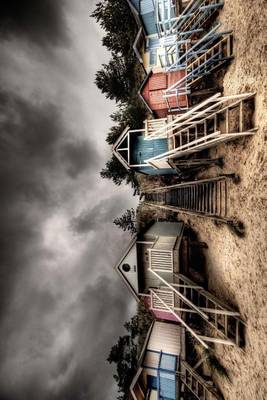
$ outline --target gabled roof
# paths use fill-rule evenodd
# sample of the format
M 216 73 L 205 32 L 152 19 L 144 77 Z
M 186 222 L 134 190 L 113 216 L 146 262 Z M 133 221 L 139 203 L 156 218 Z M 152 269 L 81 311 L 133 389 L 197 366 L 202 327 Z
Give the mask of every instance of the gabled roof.
M 126 161 L 117 150 L 117 149 L 120 144 L 124 139 L 128 133 L 130 129 L 130 128 L 128 125 L 123 131 L 116 141 L 113 145 L 112 147 L 112 151 L 115 156 L 123 165 L 128 171 L 130 168 L 127 162 Z
M 153 116 L 154 114 L 154 113 L 150 107 L 146 100 L 142 94 L 142 91 L 145 86 L 147 83 L 152 73 L 152 69 L 150 69 L 141 85 L 139 89 L 138 94 L 139 95 L 141 99 L 144 103 L 148 110 Z
M 133 49 L 140 63 L 143 65 L 143 60 L 141 55 L 139 51 L 140 44 L 141 40 L 144 40 L 143 32 L 143 28 L 141 26 L 140 29 L 139 29 L 133 44 Z
M 120 259 L 118 263 L 114 266 L 114 268 L 122 279 L 130 291 L 138 302 L 140 301 L 139 297 L 138 296 L 138 292 L 137 292 L 123 273 L 119 268 L 123 261 L 127 256 L 134 246 L 136 246 L 137 236 L 136 234 L 130 242 L 129 245 L 123 255 Z

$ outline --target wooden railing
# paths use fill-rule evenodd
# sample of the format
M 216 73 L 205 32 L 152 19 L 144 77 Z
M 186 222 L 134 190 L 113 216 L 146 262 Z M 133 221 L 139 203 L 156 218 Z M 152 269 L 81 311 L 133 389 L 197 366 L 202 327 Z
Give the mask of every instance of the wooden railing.
M 150 267 L 152 270 L 172 272 L 174 263 L 173 257 L 173 253 L 174 247 L 176 243 L 177 237 L 159 236 L 153 245 L 149 250 L 149 257 Z
M 212 383 L 211 385 L 205 380 L 185 361 L 181 361 L 181 371 L 180 378 L 182 383 L 195 395 L 196 399 L 200 400 L 217 399 L 221 399 L 221 397 L 216 390 Z
M 174 294 L 172 290 L 168 289 L 153 289 L 153 291 L 151 291 L 151 308 L 155 310 L 166 311 L 168 311 L 168 307 L 173 308 L 174 306 Z
M 158 119 L 147 119 L 144 121 L 145 137 L 147 138 L 154 137 L 156 131 L 161 130 L 162 134 L 162 138 L 167 137 L 167 136 L 168 135 L 164 134 L 164 127 L 165 127 L 167 122 L 167 118 L 162 118 Z

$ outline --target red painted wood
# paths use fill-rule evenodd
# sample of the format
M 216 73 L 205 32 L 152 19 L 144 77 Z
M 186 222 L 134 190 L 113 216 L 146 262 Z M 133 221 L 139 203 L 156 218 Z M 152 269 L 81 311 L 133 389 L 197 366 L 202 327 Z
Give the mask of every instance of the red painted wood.
M 159 73 L 155 74 L 152 74 L 148 82 L 149 91 L 157 90 L 161 89 L 163 90 L 167 88 L 167 74 L 165 73 Z
M 141 94 L 149 106 L 155 113 L 159 118 L 165 117 L 168 113 L 168 108 L 165 100 L 163 96 L 163 92 L 169 87 L 185 76 L 185 70 L 180 70 L 182 71 L 178 71 L 167 73 L 163 72 L 159 73 L 152 73 L 142 90 Z M 188 100 L 186 95 L 182 95 L 178 97 L 178 103 L 176 97 L 169 98 L 169 103 L 171 107 L 175 108 L 179 106 L 183 107 L 187 106 L 187 102 Z

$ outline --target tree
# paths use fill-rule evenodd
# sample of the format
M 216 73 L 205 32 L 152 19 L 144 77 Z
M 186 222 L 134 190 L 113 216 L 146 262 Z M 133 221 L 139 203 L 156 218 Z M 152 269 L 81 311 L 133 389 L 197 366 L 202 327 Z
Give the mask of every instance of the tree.
M 126 127 L 127 126 L 131 127 L 131 129 L 136 129 L 140 128 L 143 124 L 143 122 L 146 116 L 146 112 L 143 106 L 140 101 L 133 100 L 132 99 L 130 103 L 126 103 L 120 104 L 117 110 L 113 113 L 110 116 L 113 121 L 118 124 L 112 127 L 111 127 L 107 135 L 106 140 L 108 144 L 113 145 Z
M 106 162 L 105 168 L 103 168 L 100 172 L 100 176 L 104 179 L 111 179 L 115 184 L 119 186 L 124 182 L 131 185 L 131 186 L 134 191 L 134 195 L 139 194 L 139 187 L 138 182 L 135 175 L 135 171 L 127 170 L 113 154 L 111 158 L 111 159 Z
M 133 208 L 129 209 L 127 209 L 125 213 L 120 217 L 115 218 L 113 222 L 114 224 L 125 231 L 130 231 L 131 234 L 134 234 L 136 231 L 136 225 L 135 227 L 136 217 L 135 212 Z
M 95 10 L 91 15 L 100 25 L 103 30 L 107 33 L 102 40 L 103 45 L 107 47 L 107 49 L 117 54 L 121 54 L 128 57 L 132 52 L 132 45 L 137 32 L 136 24 L 133 18 L 128 5 L 126 1 L 118 0 L 104 0 L 96 4 Z
M 113 55 L 113 57 L 108 64 L 102 64 L 103 68 L 96 73 L 95 82 L 97 86 L 106 97 L 117 102 L 126 102 L 129 98 L 131 94 L 132 88 L 132 83 L 134 79 L 133 74 L 133 64 L 125 61 L 124 58 L 117 55 Z
M 117 398 L 117 400 L 129 400 L 129 387 L 136 372 L 138 356 L 143 346 L 144 341 L 152 321 L 152 316 L 146 309 L 144 303 L 140 301 L 136 315 L 132 317 L 130 321 L 125 322 L 124 326 L 127 331 L 127 335 L 120 336 L 116 344 L 112 346 L 107 361 L 116 364 L 116 374 L 113 376 L 118 386 L 120 395 Z
M 112 155 L 111 159 L 107 161 L 105 168 L 101 169 L 100 176 L 103 178 L 110 179 L 118 186 L 127 178 L 128 172 L 126 169 L 114 155 Z
M 108 133 L 106 138 L 106 142 L 111 145 L 113 145 L 121 134 L 126 126 L 126 125 L 119 123 L 121 124 L 111 127 Z
M 116 363 L 116 374 L 113 376 L 117 383 L 119 390 L 119 392 L 123 393 L 123 397 L 118 397 L 124 400 L 128 400 L 128 393 L 130 385 L 136 370 L 137 364 L 137 345 L 133 341 L 130 335 L 126 335 L 124 336 L 120 336 L 117 343 L 112 347 L 107 360 L 110 363 Z

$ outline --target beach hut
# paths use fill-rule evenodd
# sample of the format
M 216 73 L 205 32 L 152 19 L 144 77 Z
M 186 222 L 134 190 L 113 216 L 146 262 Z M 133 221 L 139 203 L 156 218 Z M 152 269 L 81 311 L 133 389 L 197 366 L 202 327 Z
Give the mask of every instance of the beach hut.
M 154 116 L 159 118 L 163 118 L 167 116 L 170 108 L 182 111 L 183 110 L 188 109 L 188 98 L 186 94 L 181 94 L 179 91 L 179 96 L 172 96 L 168 102 L 166 101 L 165 94 L 166 90 L 178 81 L 182 80 L 185 76 L 185 70 L 180 70 L 172 72 L 155 72 L 151 69 L 144 80 L 139 90 L 139 94 L 145 105 L 150 113 Z
M 170 320 L 169 316 L 171 313 L 175 320 L 183 326 L 205 348 L 209 348 L 209 343 L 211 342 L 229 345 L 241 345 L 240 327 L 243 323 L 238 312 L 231 309 L 202 287 L 183 274 L 188 268 L 185 247 L 187 241 L 184 240 L 184 224 L 180 222 L 156 222 L 144 232 L 135 236 L 117 264 L 115 265 L 115 269 L 138 302 L 140 298 L 149 298 L 149 306 L 152 311 L 156 310 L 166 314 L 164 319 Z M 196 317 L 201 321 L 207 323 L 212 329 L 210 337 L 190 326 L 192 316 Z
M 201 159 L 196 159 L 195 155 L 203 150 L 208 149 L 221 143 L 248 136 L 253 136 L 257 131 L 254 118 L 255 98 L 255 93 L 247 93 L 224 96 L 220 93 L 216 94 L 196 105 L 190 110 L 182 114 L 155 119 L 145 119 L 143 129 L 132 130 L 127 126 L 113 146 L 113 153 L 126 168 L 139 172 L 151 175 L 158 175 L 173 174 L 182 168 L 189 168 L 193 166 L 207 166 L 219 160 Z
M 114 144 L 112 150 L 114 155 L 127 170 L 132 170 L 141 173 L 154 176 L 157 175 L 161 175 L 176 174 L 176 170 L 172 168 L 168 162 L 164 161 L 162 163 L 158 163 L 156 168 L 153 163 L 149 164 L 147 160 L 166 152 L 169 150 L 169 142 L 167 138 L 163 138 L 152 140 L 145 140 L 144 129 L 132 130 L 127 126 L 120 136 Z
M 185 332 L 184 328 L 178 325 L 164 322 L 155 321 L 151 326 L 149 330 L 139 358 L 137 371 L 130 387 L 131 394 L 134 400 L 154 399 L 162 400 L 166 399 L 171 400 L 175 400 L 179 398 L 180 387 L 178 374 L 182 360 L 185 361 Z
M 175 400 L 187 398 L 185 393 L 191 393 L 198 399 L 221 399 L 216 389 L 211 381 L 206 381 L 195 369 L 190 366 L 186 360 L 186 344 L 185 329 L 179 325 L 155 320 L 152 324 L 148 332 L 138 360 L 138 368 L 130 386 L 130 394 L 134 400 Z
M 132 13 L 137 24 L 138 30 L 133 46 L 133 49 L 139 61 L 147 72 L 151 69 L 158 71 L 162 70 L 163 65 L 162 63 L 166 45 L 172 45 L 175 41 L 177 35 L 167 35 L 166 26 L 171 27 L 176 20 L 178 11 L 177 2 L 172 0 L 127 0 Z

